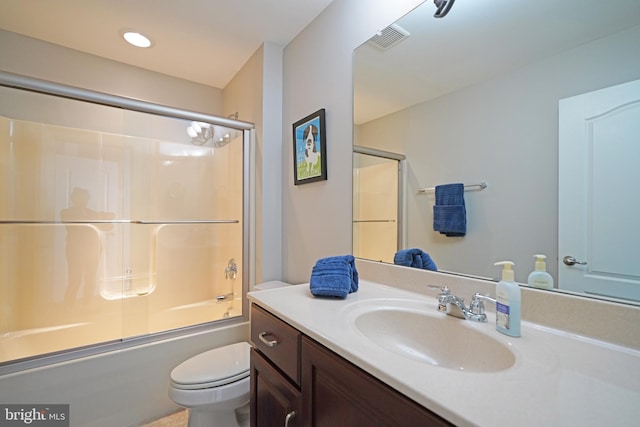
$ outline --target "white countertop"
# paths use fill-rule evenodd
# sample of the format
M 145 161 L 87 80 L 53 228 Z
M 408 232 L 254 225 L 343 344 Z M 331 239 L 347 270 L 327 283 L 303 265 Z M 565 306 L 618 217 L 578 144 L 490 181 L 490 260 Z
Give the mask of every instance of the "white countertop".
M 354 315 L 372 304 L 384 304 L 395 299 L 414 301 L 427 308 L 430 316 L 447 316 L 437 311 L 437 302 L 434 297 L 361 280 L 359 291 L 351 294 L 344 300 L 316 298 L 311 295 L 308 284 L 298 285 L 248 293 L 249 299 L 271 312 L 302 332 L 432 411 L 458 426 L 636 426 L 640 417 L 640 352 L 525 322 L 522 323 L 522 338 L 512 338 L 496 332 L 493 314 L 489 313 L 488 324 L 448 317 L 446 321 L 461 322 L 461 327 L 472 328 L 508 346 L 517 359 L 511 368 L 495 372 L 463 372 L 418 361 L 382 348 L 358 332 L 354 325 Z

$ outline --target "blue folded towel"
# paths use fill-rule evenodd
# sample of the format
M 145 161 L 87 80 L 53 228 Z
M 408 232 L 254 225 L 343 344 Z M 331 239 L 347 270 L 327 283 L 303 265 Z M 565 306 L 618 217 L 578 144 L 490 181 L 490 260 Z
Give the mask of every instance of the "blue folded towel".
M 394 264 L 416 268 L 419 268 L 433 271 L 437 271 L 437 266 L 430 256 L 422 250 L 417 248 L 413 248 L 411 249 L 406 249 L 398 251 L 394 256 Z
M 435 204 L 433 208 L 433 229 L 449 237 L 462 236 L 466 235 L 466 209 L 464 199 L 464 185 L 461 183 L 449 184 L 436 186 L 435 191 Z
M 344 255 L 319 259 L 313 267 L 310 280 L 310 287 L 311 293 L 315 296 L 328 296 L 342 298 L 346 298 L 349 293 L 357 291 L 359 278 L 357 270 L 355 266 L 355 258 L 351 255 Z

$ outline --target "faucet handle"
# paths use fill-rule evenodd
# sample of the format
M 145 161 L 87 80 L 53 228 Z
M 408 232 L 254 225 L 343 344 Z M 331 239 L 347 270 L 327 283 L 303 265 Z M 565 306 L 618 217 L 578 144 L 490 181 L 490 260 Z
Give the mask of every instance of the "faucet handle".
M 469 307 L 471 312 L 474 314 L 484 314 L 485 309 L 484 306 L 484 301 L 488 301 L 491 302 L 496 303 L 495 299 L 485 295 L 479 293 L 475 293 L 472 299 Z
M 432 285 L 428 285 L 428 287 L 440 290 L 440 292 L 436 297 L 438 300 L 438 311 L 444 312 L 448 309 L 446 307 L 446 303 L 447 297 L 451 296 L 450 290 L 448 287 L 444 286 Z

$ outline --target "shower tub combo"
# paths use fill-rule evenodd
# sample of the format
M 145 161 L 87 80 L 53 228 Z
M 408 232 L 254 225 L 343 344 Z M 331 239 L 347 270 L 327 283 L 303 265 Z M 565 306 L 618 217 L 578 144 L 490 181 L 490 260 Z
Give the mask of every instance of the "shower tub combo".
M 249 152 L 252 125 L 246 122 L 200 114 L 42 81 L 0 72 L 0 336 L 0 373 L 22 369 L 148 342 L 216 322 L 223 326 L 247 320 L 246 292 L 249 278 Z

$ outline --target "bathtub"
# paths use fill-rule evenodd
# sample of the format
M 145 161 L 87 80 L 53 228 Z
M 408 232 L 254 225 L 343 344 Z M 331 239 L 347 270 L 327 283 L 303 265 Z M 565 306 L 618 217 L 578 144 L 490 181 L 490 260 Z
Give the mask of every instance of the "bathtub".
M 83 322 L 81 323 L 74 323 L 45 327 L 26 329 L 8 332 L 0 335 L 0 363 L 32 356 L 35 354 L 42 354 L 54 352 L 85 345 L 87 335 L 91 334 L 94 328 L 90 322 Z
M 217 320 L 242 316 L 242 301 L 239 297 L 234 299 L 221 301 L 213 299 L 172 307 L 160 312 L 154 313 L 149 316 L 149 328 L 150 332 L 156 332 L 189 326 Z

